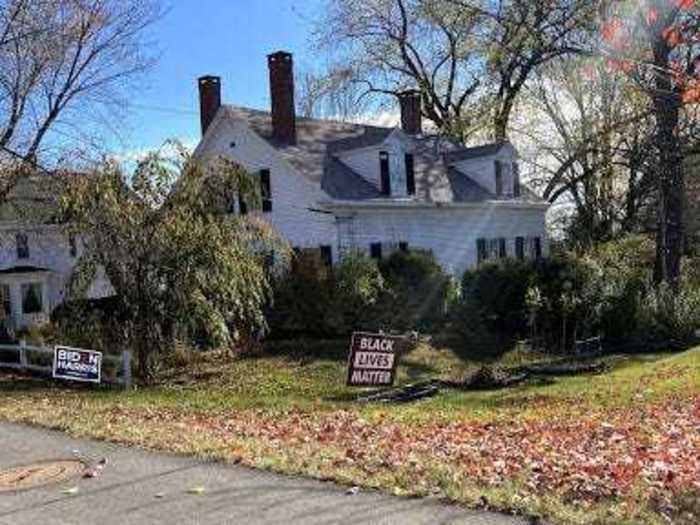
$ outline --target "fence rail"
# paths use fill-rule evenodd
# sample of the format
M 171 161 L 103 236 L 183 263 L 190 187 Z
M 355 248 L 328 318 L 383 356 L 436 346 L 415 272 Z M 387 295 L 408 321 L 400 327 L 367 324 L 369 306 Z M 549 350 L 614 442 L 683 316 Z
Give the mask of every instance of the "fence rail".
M 22 342 L 18 345 L 8 345 L 0 344 L 0 369 L 10 369 L 37 373 L 51 377 L 53 373 L 53 363 L 54 349 L 52 348 L 28 345 Z M 103 376 L 102 383 L 121 386 L 128 391 L 132 388 L 131 354 L 129 351 L 124 351 L 121 356 L 103 355 L 102 360 L 103 370 L 105 363 L 113 366 L 115 371 L 113 375 Z M 7 354 L 16 353 L 16 359 L 7 360 Z M 48 364 L 41 364 L 42 355 L 44 362 L 50 356 Z M 39 360 L 33 359 L 29 356 L 39 356 Z

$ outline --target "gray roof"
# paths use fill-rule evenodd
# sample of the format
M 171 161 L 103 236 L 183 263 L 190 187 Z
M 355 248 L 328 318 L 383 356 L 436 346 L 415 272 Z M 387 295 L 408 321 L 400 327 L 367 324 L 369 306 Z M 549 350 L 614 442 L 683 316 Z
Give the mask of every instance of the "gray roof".
M 392 128 L 297 117 L 297 141 L 295 145 L 280 144 L 273 137 L 270 113 L 236 106 L 224 106 L 233 118 L 245 120 L 252 130 L 270 143 L 292 166 L 320 186 L 331 198 L 341 200 L 363 200 L 384 198 L 378 188 L 352 169 L 339 158 L 338 154 L 342 152 L 382 144 L 396 128 Z M 415 145 L 414 161 L 416 185 L 416 200 L 427 202 L 479 202 L 497 198 L 468 176 L 448 164 L 452 162 L 494 155 L 504 146 L 503 142 L 469 148 L 436 135 L 411 137 Z M 523 191 L 523 202 L 543 202 L 530 191 Z
M 55 222 L 59 211 L 59 199 L 65 190 L 67 181 L 73 174 L 66 172 L 39 173 L 23 177 L 9 190 L 6 198 L 0 205 L 0 222 L 8 221 L 13 222 L 18 221 L 38 224 Z
M 472 147 L 464 147 L 451 151 L 447 154 L 449 162 L 455 162 L 474 159 L 480 157 L 496 155 L 507 143 L 505 142 L 498 142 Z
M 321 182 L 321 188 L 332 198 L 342 200 L 359 200 L 381 198 L 382 196 L 378 188 L 358 174 L 344 163 L 333 157 L 326 160 L 325 172 Z

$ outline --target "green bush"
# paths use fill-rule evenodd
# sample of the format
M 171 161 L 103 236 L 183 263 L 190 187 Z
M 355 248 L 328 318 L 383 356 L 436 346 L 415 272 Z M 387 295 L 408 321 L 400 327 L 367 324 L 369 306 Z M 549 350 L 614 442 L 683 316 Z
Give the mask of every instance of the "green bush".
M 322 266 L 319 258 L 314 255 L 299 255 L 289 272 L 279 278 L 275 286 L 274 303 L 267 314 L 272 337 L 288 337 L 295 334 L 317 337 L 345 336 L 353 331 L 364 330 L 408 331 L 412 330 L 429 331 L 437 328 L 444 319 L 454 291 L 451 280 L 431 255 L 417 252 L 397 252 L 380 263 L 358 252 L 344 254 L 342 261 L 331 270 Z
M 334 271 L 334 290 L 336 307 L 342 312 L 342 322 L 341 333 L 348 333 L 356 329 L 376 329 L 377 309 L 381 298 L 386 292 L 386 282 L 375 261 L 359 252 L 354 251 L 345 255 Z
M 514 259 L 503 259 L 497 262 L 485 264 L 476 269 L 467 270 L 462 278 L 463 315 L 465 320 L 476 314 L 481 321 L 490 329 L 494 331 L 505 331 L 509 333 L 524 333 L 527 328 L 527 317 L 526 292 L 533 282 L 536 274 L 535 267 L 531 262 Z
M 118 302 L 114 297 L 102 299 L 90 300 L 75 300 L 65 303 L 57 308 L 51 316 L 52 328 L 51 338 L 58 344 L 92 349 L 109 353 L 117 353 L 123 350 L 124 344 L 123 327 L 127 320 L 118 310 Z
M 651 281 L 654 261 L 654 243 L 644 236 L 632 236 L 605 244 L 585 253 L 565 251 L 535 263 L 508 259 L 486 264 L 465 273 L 462 283 L 463 298 L 458 321 L 467 327 L 465 333 L 477 333 L 479 325 L 494 333 L 507 333 L 516 336 L 533 335 L 551 350 L 571 351 L 576 340 L 603 334 L 608 342 L 617 343 L 633 339 L 667 337 L 672 333 L 685 337 L 698 325 L 695 315 L 696 290 L 700 289 L 697 272 L 686 271 L 687 279 L 673 309 L 662 309 Z M 654 290 L 653 300 L 648 295 Z
M 268 321 L 273 339 L 299 335 L 303 335 L 318 338 L 346 335 L 354 330 L 377 329 L 375 308 L 384 293 L 384 280 L 374 260 L 359 253 L 347 253 L 342 261 L 332 269 L 326 268 L 315 253 L 298 253 L 289 271 L 278 277 L 274 286 L 274 302 L 268 312 Z
M 452 279 L 443 270 L 432 254 L 419 251 L 398 251 L 379 263 L 379 268 L 386 282 L 387 291 L 381 301 L 381 320 L 387 330 L 397 330 L 401 331 L 414 330 L 425 332 L 436 330 L 446 318 L 453 289 Z
M 322 264 L 320 258 L 311 253 L 302 252 L 295 255 L 290 270 L 277 276 L 273 285 L 273 305 L 268 309 L 267 316 L 271 337 L 284 337 L 300 334 L 316 337 L 322 337 L 335 334 L 336 328 L 340 323 L 338 313 L 335 307 L 335 301 L 332 278 L 327 270 Z

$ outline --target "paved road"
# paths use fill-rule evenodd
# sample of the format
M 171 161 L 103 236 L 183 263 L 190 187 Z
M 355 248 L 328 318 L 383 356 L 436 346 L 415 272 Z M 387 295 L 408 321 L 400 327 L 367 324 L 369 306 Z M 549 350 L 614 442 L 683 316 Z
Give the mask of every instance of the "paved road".
M 345 490 L 332 484 L 287 478 L 240 467 L 131 449 L 94 441 L 73 439 L 60 433 L 0 423 L 0 469 L 48 459 L 71 459 L 76 451 L 93 458 L 108 457 L 108 464 L 99 478 L 74 480 L 60 485 L 11 494 L 0 494 L 0 525 L 135 524 L 309 524 L 433 524 L 512 525 L 526 523 L 505 515 L 471 511 L 426 500 L 397 498 L 374 492 L 362 492 L 349 496 Z M 198 486 L 205 487 L 205 493 L 198 495 L 189 494 L 187 490 Z M 65 494 L 65 489 L 78 487 L 76 494 Z

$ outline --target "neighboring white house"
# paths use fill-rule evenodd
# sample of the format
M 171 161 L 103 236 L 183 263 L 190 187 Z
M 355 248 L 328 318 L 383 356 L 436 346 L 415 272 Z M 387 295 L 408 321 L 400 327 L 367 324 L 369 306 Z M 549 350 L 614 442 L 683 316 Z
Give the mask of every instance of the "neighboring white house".
M 20 329 L 42 324 L 48 320 L 52 311 L 67 299 L 67 286 L 82 251 L 80 240 L 70 236 L 65 227 L 57 223 L 54 216 L 56 195 L 61 185 L 49 175 L 23 179 L 10 195 L 7 201 L 0 206 L 0 287 L 5 316 L 2 322 L 9 328 Z M 88 291 L 88 298 L 106 297 L 111 293 L 111 287 L 105 277 L 98 277 Z
M 272 109 L 268 112 L 221 104 L 221 80 L 210 75 L 199 79 L 200 105 L 203 137 L 194 154 L 198 159 L 230 158 L 258 177 L 264 200 L 261 212 L 296 249 L 318 249 L 327 262 L 337 261 L 348 249 L 358 249 L 379 258 L 399 249 L 430 250 L 446 270 L 458 276 L 481 261 L 506 256 L 536 258 L 548 252 L 545 217 L 548 205 L 520 182 L 518 153 L 509 142 L 468 148 L 422 131 L 420 95 L 408 92 L 401 98 L 402 128 L 388 128 L 295 117 L 292 55 L 282 51 L 268 56 Z M 241 214 L 248 211 L 244 202 L 233 203 L 232 210 Z

